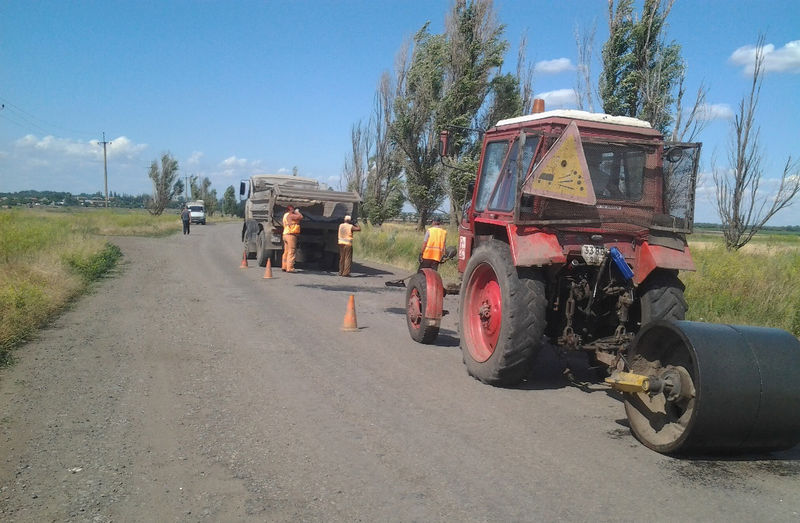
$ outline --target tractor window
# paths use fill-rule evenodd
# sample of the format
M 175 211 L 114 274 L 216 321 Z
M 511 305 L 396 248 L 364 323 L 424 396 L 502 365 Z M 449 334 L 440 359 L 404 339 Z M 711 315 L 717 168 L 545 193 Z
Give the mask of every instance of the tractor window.
M 598 199 L 637 201 L 641 199 L 643 186 L 646 156 L 646 151 L 642 149 L 610 144 L 588 143 L 584 142 L 583 147 L 586 159 L 595 193 Z
M 508 150 L 508 141 L 489 142 L 485 149 L 483 163 L 476 201 L 475 208 L 476 212 L 485 210 L 491 194 L 498 179 L 504 159 Z
M 507 157 L 500 179 L 493 193 L 489 206 L 491 210 L 505 211 L 509 212 L 513 210 L 517 193 L 517 178 L 518 170 L 517 165 L 519 140 L 515 140 L 510 152 Z M 522 161 L 524 170 L 523 177 L 527 174 L 538 143 L 539 136 L 526 136 L 526 140 L 523 151 L 523 156 Z

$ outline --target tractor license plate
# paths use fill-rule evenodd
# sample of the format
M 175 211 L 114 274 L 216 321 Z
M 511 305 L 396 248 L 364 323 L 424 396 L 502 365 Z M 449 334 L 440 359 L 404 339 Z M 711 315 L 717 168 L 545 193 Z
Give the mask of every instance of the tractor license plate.
M 586 244 L 581 246 L 581 255 L 586 263 L 590 265 L 600 265 L 606 255 L 606 250 L 604 247 L 591 245 Z

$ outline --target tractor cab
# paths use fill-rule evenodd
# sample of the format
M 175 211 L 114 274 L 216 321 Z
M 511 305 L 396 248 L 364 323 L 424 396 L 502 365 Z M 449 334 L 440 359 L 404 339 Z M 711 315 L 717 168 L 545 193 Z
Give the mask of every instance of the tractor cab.
M 571 110 L 559 110 L 533 114 L 501 121 L 486 133 L 476 181 L 460 227 L 459 269 L 463 272 L 476 243 L 483 237 L 501 238 L 510 244 L 516 266 L 542 266 L 563 261 L 574 251 L 580 252 L 584 244 L 603 248 L 610 237 L 633 246 L 624 250 L 625 258 L 635 259 L 634 246 L 649 239 L 685 250 L 685 234 L 691 232 L 694 207 L 694 192 L 700 144 L 691 143 L 669 144 L 646 121 Z M 674 268 L 691 269 L 689 260 Z M 640 274 L 637 279 L 642 282 L 647 274 Z

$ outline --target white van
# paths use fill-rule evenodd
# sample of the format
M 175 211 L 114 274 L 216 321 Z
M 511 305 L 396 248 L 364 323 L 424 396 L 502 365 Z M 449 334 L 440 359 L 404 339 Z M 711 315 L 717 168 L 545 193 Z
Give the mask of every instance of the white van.
M 190 223 L 202 224 L 205 225 L 206 223 L 206 216 L 205 209 L 203 201 L 192 201 L 188 203 L 188 208 L 190 212 Z

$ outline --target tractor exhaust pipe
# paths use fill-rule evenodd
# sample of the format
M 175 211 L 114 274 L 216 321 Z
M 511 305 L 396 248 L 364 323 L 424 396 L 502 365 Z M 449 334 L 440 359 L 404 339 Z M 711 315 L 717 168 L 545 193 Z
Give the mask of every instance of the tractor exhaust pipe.
M 545 101 L 542 99 L 536 98 L 538 99 L 534 99 L 533 104 L 532 113 L 530 114 L 535 114 L 544 112 L 545 110 Z

